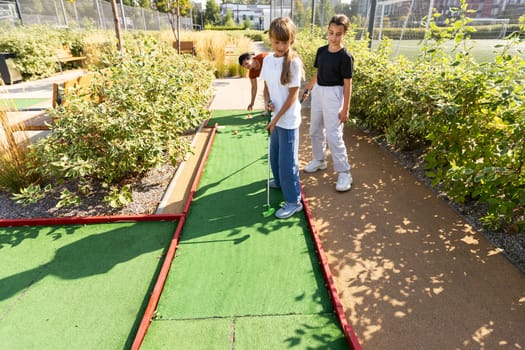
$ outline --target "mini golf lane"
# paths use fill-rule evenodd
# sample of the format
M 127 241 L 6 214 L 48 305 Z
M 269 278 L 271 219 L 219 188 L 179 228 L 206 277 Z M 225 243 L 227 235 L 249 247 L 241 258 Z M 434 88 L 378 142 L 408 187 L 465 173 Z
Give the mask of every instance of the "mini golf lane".
M 44 102 L 50 99 L 46 98 L 18 98 L 16 99 L 0 99 L 0 110 L 9 111 L 19 111 L 27 108 Z
M 122 349 L 130 347 L 167 250 L 174 234 L 177 220 L 161 221 L 40 226 L 0 227 L 0 323 L 0 349 Z M 47 220 L 35 220 L 33 225 L 42 224 Z
M 208 125 L 220 124 L 218 131 L 183 229 L 175 256 L 154 316 L 142 344 L 142 349 L 313 349 L 348 349 L 349 345 L 334 312 L 317 258 L 304 212 L 285 220 L 278 220 L 273 217 L 264 218 L 261 213 L 266 210 L 267 140 L 263 127 L 265 119 L 259 114 L 248 120 L 245 111 L 218 111 Z M 276 208 L 283 199 L 279 190 L 271 189 L 271 205 Z

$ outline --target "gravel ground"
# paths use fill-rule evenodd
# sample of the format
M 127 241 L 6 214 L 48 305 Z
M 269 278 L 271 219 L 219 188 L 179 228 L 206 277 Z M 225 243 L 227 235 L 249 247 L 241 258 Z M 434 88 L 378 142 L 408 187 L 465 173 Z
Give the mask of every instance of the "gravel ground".
M 444 193 L 437 188 L 432 186 L 431 181 L 425 174 L 423 156 L 421 150 L 401 151 L 395 149 L 388 144 L 383 137 L 376 137 L 376 142 L 384 149 L 391 153 L 399 162 L 402 165 L 411 172 L 411 174 L 433 191 L 437 196 L 443 200 L 459 215 L 476 230 L 481 233 L 500 251 L 515 265 L 525 274 L 525 233 L 518 233 L 486 229 L 483 225 L 481 219 L 486 214 L 487 210 L 486 205 L 475 202 L 462 205 L 454 202 Z
M 124 215 L 154 214 L 176 170 L 175 166 L 169 165 L 165 165 L 157 169 L 153 169 L 149 171 L 143 176 L 136 179 L 132 185 L 132 193 L 133 201 L 125 207 L 116 209 L 108 206 L 104 203 L 103 198 L 107 195 L 108 191 L 100 186 L 92 195 L 82 198 L 82 203 L 78 206 L 66 208 L 56 208 L 58 198 L 48 196 L 44 199 L 36 203 L 25 206 L 18 204 L 9 198 L 9 194 L 0 191 L 0 219 L 33 218 L 39 218 L 87 216 Z M 69 183 L 61 186 L 72 190 L 75 188 L 75 184 Z
M 176 170 L 175 166 L 165 165 L 161 168 L 151 170 L 143 176 L 136 179 L 132 184 L 132 190 L 133 202 L 124 208 L 114 209 L 104 204 L 103 198 L 107 194 L 107 190 L 100 187 L 93 195 L 83 198 L 81 205 L 73 208 L 56 208 L 57 198 L 46 198 L 35 204 L 24 206 L 13 202 L 7 193 L 0 191 L 0 219 L 66 217 L 83 216 L 125 215 L 154 214 Z M 525 233 L 513 234 L 488 230 L 483 228 L 480 219 L 486 211 L 485 207 L 476 203 L 465 205 L 459 205 L 451 201 L 437 189 L 432 187 L 429 179 L 425 176 L 421 154 L 417 151 L 405 152 L 398 151 L 389 146 L 383 139 L 377 137 L 376 140 L 378 144 L 389 152 L 420 181 L 430 188 L 473 227 L 480 232 L 515 265 L 525 273 Z M 65 184 L 70 190 L 75 188 L 75 184 Z

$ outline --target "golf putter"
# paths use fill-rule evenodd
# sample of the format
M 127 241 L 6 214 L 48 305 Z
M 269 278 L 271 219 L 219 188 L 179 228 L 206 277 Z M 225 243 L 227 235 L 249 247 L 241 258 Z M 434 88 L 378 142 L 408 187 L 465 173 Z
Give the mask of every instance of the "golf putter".
M 270 173 L 271 169 L 270 164 L 270 134 L 268 130 L 268 151 L 267 149 L 268 158 L 267 183 L 266 190 L 267 198 L 266 207 L 267 209 L 261 214 L 265 217 L 269 217 L 275 213 L 275 209 L 274 208 L 270 206 L 270 188 L 269 184 L 270 178 Z M 269 111 L 268 114 L 268 120 L 270 120 L 271 116 Z
M 302 104 L 305 99 L 309 96 L 310 92 L 308 89 L 305 89 L 299 100 L 300 104 Z

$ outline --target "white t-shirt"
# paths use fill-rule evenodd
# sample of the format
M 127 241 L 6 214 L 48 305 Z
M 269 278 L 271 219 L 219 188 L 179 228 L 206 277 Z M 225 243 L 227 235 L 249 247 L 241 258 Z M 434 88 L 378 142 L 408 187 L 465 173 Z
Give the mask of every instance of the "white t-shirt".
M 264 59 L 260 77 L 261 79 L 265 80 L 274 108 L 274 112 L 272 113 L 272 117 L 281 109 L 289 95 L 288 89 L 294 87 L 300 87 L 302 77 L 301 74 L 301 60 L 297 57 L 292 60 L 290 67 L 290 82 L 283 86 L 280 81 L 284 57 L 276 57 L 272 54 L 268 54 Z M 299 127 L 301 122 L 301 105 L 297 99 L 294 104 L 282 115 L 276 125 L 285 129 L 295 129 Z

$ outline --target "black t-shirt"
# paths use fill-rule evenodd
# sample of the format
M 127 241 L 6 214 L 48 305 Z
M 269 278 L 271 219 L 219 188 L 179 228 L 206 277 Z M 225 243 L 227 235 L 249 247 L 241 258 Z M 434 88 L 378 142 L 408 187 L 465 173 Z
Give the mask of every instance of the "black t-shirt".
M 318 69 L 317 76 L 317 83 L 321 86 L 340 86 L 344 85 L 344 79 L 352 78 L 354 60 L 351 54 L 344 48 L 336 52 L 328 52 L 328 45 L 320 47 L 317 51 L 314 63 L 314 67 Z

